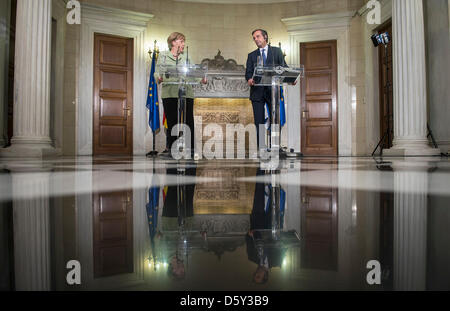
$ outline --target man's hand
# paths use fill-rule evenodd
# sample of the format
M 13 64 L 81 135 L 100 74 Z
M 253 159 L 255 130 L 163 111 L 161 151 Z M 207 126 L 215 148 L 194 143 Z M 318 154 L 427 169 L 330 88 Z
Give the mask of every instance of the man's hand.
M 202 79 L 201 82 L 203 84 L 207 84 L 207 78 L 206 77 Z
M 158 81 L 159 84 L 163 82 L 163 78 L 161 76 L 160 78 L 159 76 Z
M 249 79 L 248 81 L 248 85 L 250 86 L 254 86 L 255 85 L 255 81 L 253 79 Z

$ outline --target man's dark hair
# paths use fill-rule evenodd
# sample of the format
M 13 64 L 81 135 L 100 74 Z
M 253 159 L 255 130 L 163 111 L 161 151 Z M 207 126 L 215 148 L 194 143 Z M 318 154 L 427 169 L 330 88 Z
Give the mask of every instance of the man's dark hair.
M 252 36 L 253 36 L 255 32 L 260 31 L 267 43 L 268 41 L 268 35 L 267 31 L 266 31 L 262 29 L 256 29 L 252 32 Z

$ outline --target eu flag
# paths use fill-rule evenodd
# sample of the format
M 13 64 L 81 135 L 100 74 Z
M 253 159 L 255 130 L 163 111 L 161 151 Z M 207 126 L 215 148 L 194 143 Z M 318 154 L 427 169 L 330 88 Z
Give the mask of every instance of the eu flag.
M 148 95 L 147 99 L 146 106 L 149 110 L 149 125 L 153 132 L 155 133 L 159 131 L 160 127 L 159 109 L 158 96 L 157 84 L 155 80 L 154 76 L 156 65 L 156 53 L 154 52 L 153 54 L 151 68 L 149 83 L 148 91 Z
M 286 206 L 286 192 L 282 189 L 280 189 L 280 227 L 282 230 L 284 226 L 285 204 Z

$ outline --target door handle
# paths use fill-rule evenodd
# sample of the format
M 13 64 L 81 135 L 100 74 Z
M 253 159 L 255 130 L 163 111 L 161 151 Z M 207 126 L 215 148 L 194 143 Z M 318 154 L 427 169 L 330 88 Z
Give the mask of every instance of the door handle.
M 127 111 L 127 115 L 128 117 L 131 116 L 131 108 L 127 107 L 128 108 L 123 108 L 124 111 Z
M 309 111 L 308 110 L 304 110 L 302 113 L 302 118 L 305 119 L 307 118 L 307 113 L 309 113 Z

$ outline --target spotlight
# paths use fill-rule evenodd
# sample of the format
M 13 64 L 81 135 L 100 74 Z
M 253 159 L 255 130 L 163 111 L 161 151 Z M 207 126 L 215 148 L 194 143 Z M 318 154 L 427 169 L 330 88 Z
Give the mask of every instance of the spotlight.
M 386 31 L 385 33 L 377 34 L 372 35 L 371 38 L 373 43 L 375 47 L 377 47 L 381 44 L 386 45 L 390 42 L 390 36 Z

